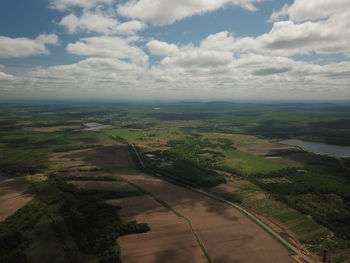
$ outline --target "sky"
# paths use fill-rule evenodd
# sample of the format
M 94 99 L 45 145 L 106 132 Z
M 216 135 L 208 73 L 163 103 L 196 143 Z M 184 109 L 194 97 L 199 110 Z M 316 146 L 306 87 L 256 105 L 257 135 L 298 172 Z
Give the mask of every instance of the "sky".
M 115 98 L 188 99 L 297 99 L 350 100 L 350 0 L 59 0 L 0 0 L 0 98 Z

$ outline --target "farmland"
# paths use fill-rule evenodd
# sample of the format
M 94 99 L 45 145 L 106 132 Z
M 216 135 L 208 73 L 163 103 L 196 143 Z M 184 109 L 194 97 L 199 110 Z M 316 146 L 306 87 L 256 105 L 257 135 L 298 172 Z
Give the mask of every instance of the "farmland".
M 341 145 L 350 145 L 348 122 L 350 118 L 350 107 L 342 104 L 244 103 L 188 102 L 114 102 L 89 104 L 58 102 L 36 103 L 8 103 L 0 105 L 0 172 L 5 181 L 16 182 L 10 191 L 24 198 L 4 218 L 11 214 L 0 226 L 0 241 L 16 240 L 1 250 L 7 255 L 3 262 L 10 262 L 13 257 L 21 258 L 23 262 L 37 262 L 38 258 L 55 258 L 59 262 L 67 262 L 72 258 L 78 262 L 112 262 L 102 258 L 140 260 L 143 254 L 138 249 L 148 237 L 155 242 L 149 244 L 149 262 L 154 262 L 154 254 L 164 258 L 172 248 L 185 251 L 177 256 L 185 261 L 205 262 L 206 257 L 186 221 L 178 217 L 171 209 L 191 219 L 195 232 L 201 239 L 213 261 L 226 262 L 231 258 L 245 262 L 255 262 L 254 253 L 266 252 L 266 263 L 271 256 L 270 247 L 279 252 L 273 254 L 288 263 L 289 257 L 284 248 L 241 214 L 217 202 L 192 193 L 179 186 L 190 186 L 210 191 L 251 211 L 292 244 L 313 253 L 314 258 L 320 257 L 325 249 L 329 258 L 343 262 L 348 258 L 350 205 L 349 158 L 320 156 L 291 146 L 279 144 L 280 139 L 299 139 Z M 174 229 L 179 229 L 178 241 L 163 240 L 169 249 L 156 251 L 166 221 L 172 222 Z M 85 131 L 83 123 L 95 123 L 107 125 L 103 130 Z M 130 147 L 134 143 L 148 169 L 142 168 Z M 241 230 L 232 225 L 235 220 L 250 226 Z M 192 240 L 186 248 L 180 246 L 180 239 Z M 166 181 L 149 176 L 160 173 Z M 208 219 L 204 225 L 198 218 L 198 214 Z M 209 226 L 218 229 L 217 235 L 209 230 Z M 244 240 L 250 240 L 255 248 L 248 246 Z M 117 220 L 110 220 L 105 215 L 111 215 Z M 232 256 L 232 246 L 237 248 Z M 127 256 L 123 259 L 123 247 Z M 0 209 L 6 208 L 2 201 Z M 105 244 L 103 250 L 98 242 Z M 101 236 L 108 232 L 106 239 Z

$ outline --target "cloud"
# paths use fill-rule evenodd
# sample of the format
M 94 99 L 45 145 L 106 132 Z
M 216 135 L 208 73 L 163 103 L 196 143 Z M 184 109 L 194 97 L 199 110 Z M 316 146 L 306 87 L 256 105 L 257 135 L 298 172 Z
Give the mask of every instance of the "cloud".
M 327 54 L 342 53 L 350 57 L 350 9 L 348 0 L 311 0 L 305 1 L 297 0 L 290 6 L 285 6 L 279 11 L 272 14 L 271 19 L 279 19 L 288 15 L 289 20 L 274 23 L 272 30 L 268 33 L 256 39 L 261 45 L 264 48 L 277 51 L 277 53 L 286 55 L 303 54 L 307 54 L 311 52 L 315 52 L 321 54 Z
M 62 18 L 58 25 L 64 26 L 67 30 L 69 34 L 74 34 L 80 31 L 85 31 L 102 33 L 107 34 L 112 31 L 119 24 L 117 20 L 109 17 L 101 13 L 93 13 L 89 11 L 86 11 L 79 17 L 72 13 Z
M 106 13 L 100 11 L 83 11 L 82 16 L 78 17 L 73 13 L 70 14 L 62 18 L 58 24 L 66 28 L 69 34 L 73 34 L 86 31 L 109 35 L 114 34 L 135 34 L 136 32 L 146 28 L 146 24 L 139 21 L 130 21 L 123 23 L 119 23 L 119 21 L 115 18 Z
M 30 91 L 30 96 L 36 95 L 45 96 L 53 96 L 53 94 L 59 97 L 91 97 L 118 98 L 132 96 L 141 96 L 146 92 L 152 92 L 146 78 L 147 69 L 141 66 L 115 58 L 97 57 L 89 57 L 76 63 L 65 65 L 60 65 L 35 69 L 27 75 L 26 80 L 27 91 Z M 22 94 L 25 94 L 26 90 L 22 90 Z M 13 89 L 19 89 L 14 86 Z
M 322 19 L 327 18 L 330 16 L 345 12 L 349 13 L 350 11 L 349 4 L 349 0 L 310 0 L 306 1 L 302 0 L 295 0 L 293 4 L 288 8 L 287 13 L 292 21 L 301 21 Z
M 34 81 L 39 82 L 43 81 L 62 85 L 63 86 L 67 83 L 73 83 L 78 86 L 82 83 L 93 82 L 88 85 L 92 86 L 95 84 L 103 84 L 108 83 L 113 84 L 117 84 L 116 82 L 128 81 L 133 82 L 137 79 L 137 75 L 142 74 L 145 70 L 137 65 L 113 58 L 106 58 L 90 57 L 74 64 L 53 66 L 52 67 L 37 69 L 32 74 Z
M 149 73 L 153 77 L 156 82 L 163 83 L 170 86 L 175 85 L 178 87 L 182 85 L 187 87 L 191 82 L 191 88 L 200 90 L 204 87 L 212 92 L 216 94 L 218 87 L 226 90 L 231 89 L 238 89 L 248 97 L 250 92 L 256 89 L 266 89 L 270 87 L 271 91 L 267 91 L 265 95 L 277 91 L 282 92 L 289 89 L 299 88 L 307 93 L 313 88 L 317 87 L 324 88 L 328 85 L 336 86 L 346 90 L 346 81 L 350 81 L 350 62 L 344 64 L 336 63 L 329 66 L 321 66 L 316 64 L 300 61 L 296 61 L 290 58 L 282 56 L 277 56 L 265 51 L 261 44 L 257 39 L 251 38 L 236 38 L 228 32 L 222 32 L 208 36 L 198 46 L 188 45 L 177 47 L 177 52 L 162 55 L 167 57 L 162 59 L 158 65 L 152 67 Z M 248 41 L 252 41 L 252 45 L 247 45 Z M 165 46 L 175 45 L 167 43 Z M 278 92 L 273 95 L 278 97 Z M 244 87 L 246 91 L 240 90 Z
M 115 32 L 121 34 L 133 34 L 146 28 L 147 26 L 146 24 L 137 20 L 132 20 L 120 24 L 115 28 Z
M 222 8 L 229 4 L 236 5 L 251 11 L 257 10 L 253 3 L 265 1 L 263 0 L 214 0 L 216 1 L 208 0 L 176 0 L 178 1 L 170 0 L 131 0 L 123 4 L 118 6 L 118 13 L 123 16 L 130 18 L 137 19 L 157 25 L 164 25 L 174 23 L 174 22 L 197 14 L 201 14 Z
M 300 54 L 309 54 L 313 53 L 322 54 L 344 54 L 350 57 L 350 11 L 341 13 L 332 16 L 324 20 L 316 21 L 308 21 L 299 23 L 289 20 L 275 22 L 269 32 L 256 37 L 236 37 L 228 32 L 222 32 L 208 36 L 201 44 L 203 48 L 232 51 L 237 53 L 242 52 L 249 52 L 263 54 L 269 54 L 277 56 L 292 56 Z
M 112 57 L 120 59 L 128 59 L 132 61 L 138 65 L 147 66 L 148 64 L 148 56 L 144 52 L 144 51 L 132 43 L 136 38 L 125 38 L 104 36 L 97 37 L 83 38 L 76 42 L 68 44 L 67 48 L 66 48 L 69 53 L 78 55 L 100 57 L 105 57 L 110 58 Z
M 259 76 L 263 76 L 277 74 L 283 73 L 287 72 L 291 70 L 292 69 L 288 67 L 280 68 L 273 67 L 269 68 L 265 68 L 257 70 L 252 72 L 253 75 Z
M 82 96 L 134 97 L 206 97 L 231 98 L 235 97 L 266 98 L 315 98 L 349 98 L 350 62 L 346 61 L 319 65 L 315 62 L 294 60 L 292 56 L 300 54 L 340 54 L 350 57 L 350 13 L 347 1 L 337 0 L 330 1 L 320 0 L 296 1 L 271 14 L 271 31 L 254 37 L 242 37 L 227 31 L 209 35 L 197 45 L 169 43 L 154 39 L 147 42 L 134 34 L 146 27 L 146 23 L 165 25 L 198 14 L 202 14 L 232 5 L 239 6 L 251 11 L 256 9 L 254 4 L 262 0 L 241 1 L 237 0 L 177 0 L 127 0 L 118 2 L 114 0 L 51 0 L 57 10 L 71 10 L 75 7 L 81 8 L 78 13 L 66 13 L 59 23 L 69 34 L 92 33 L 103 36 L 86 37 L 67 45 L 66 50 L 71 54 L 86 56 L 81 61 L 72 64 L 38 68 L 26 73 L 16 76 L 8 74 L 0 64 L 0 74 L 1 90 L 21 94 L 26 91 L 35 94 L 58 94 Z M 36 39 L 0 37 L 0 57 L 20 57 L 50 53 L 46 46 L 59 43 L 56 35 L 40 35 Z M 150 66 L 145 47 L 153 55 L 159 56 L 160 61 Z M 116 12 L 133 20 L 122 23 L 118 20 Z M 117 10 L 111 10 L 117 5 Z M 130 36 L 116 36 L 121 34 Z
M 112 0 L 51 0 L 50 3 L 50 7 L 57 10 L 62 11 L 67 10 L 73 7 L 77 7 L 86 8 L 84 9 L 92 8 L 100 4 L 110 4 L 114 1 Z
M 287 4 L 285 4 L 282 8 L 281 10 L 275 11 L 271 14 L 270 19 L 267 21 L 272 22 L 281 20 L 287 16 L 288 14 L 289 5 Z
M 16 77 L 10 74 L 5 73 L 0 71 L 0 83 L 3 82 L 13 81 L 16 80 Z
M 138 65 L 132 61 L 126 61 L 113 57 L 90 57 L 73 64 L 39 68 L 27 74 L 21 82 L 9 81 L 1 85 L 8 90 L 22 94 L 29 91 L 31 96 L 35 94 L 53 96 L 52 95 L 78 97 L 84 96 L 105 97 L 167 97 L 191 97 L 232 98 L 236 97 L 267 98 L 314 98 L 316 93 L 318 98 L 349 98 L 348 85 L 350 78 L 350 62 L 334 63 L 322 66 L 306 62 L 298 61 L 285 57 L 247 53 L 239 54 L 232 56 L 233 52 L 208 50 L 200 46 L 180 46 L 178 53 L 171 57 L 166 57 L 158 64 L 150 68 Z M 231 54 L 230 59 L 224 59 L 226 53 Z
M 320 54 L 327 54 L 342 53 L 350 57 L 350 9 L 348 0 L 310 0 L 306 1 L 300 0 L 295 0 L 291 6 L 286 5 L 280 10 L 273 13 L 270 18 L 271 21 L 280 20 L 287 17 L 288 20 L 274 23 L 272 30 L 267 34 L 265 34 L 258 39 L 265 48 L 277 51 L 277 53 L 286 55 L 303 54 L 307 54 L 313 52 Z
M 208 50 L 203 50 L 195 48 L 182 48 L 181 52 L 174 56 L 164 58 L 161 62 L 162 65 L 175 65 L 186 68 L 208 68 L 224 66 L 230 64 L 232 60 L 232 54 L 229 52 L 212 51 Z
M 42 54 L 50 54 L 50 52 L 47 48 L 46 45 L 52 44 L 50 45 L 58 44 L 58 39 L 57 35 L 53 34 L 41 34 L 36 39 L 22 38 L 11 38 L 3 36 L 0 36 L 0 58 L 14 58 L 34 56 Z
M 179 51 L 178 47 L 174 44 L 168 44 L 168 43 L 156 40 L 151 40 L 153 41 L 150 41 L 146 44 L 149 50 L 153 55 L 162 56 L 174 56 Z

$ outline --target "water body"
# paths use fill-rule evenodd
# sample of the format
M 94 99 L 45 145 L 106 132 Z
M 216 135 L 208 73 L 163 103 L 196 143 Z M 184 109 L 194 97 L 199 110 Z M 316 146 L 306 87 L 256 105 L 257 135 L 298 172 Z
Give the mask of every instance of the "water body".
M 310 151 L 317 154 L 324 155 L 329 155 L 343 157 L 350 157 L 350 146 L 343 146 L 333 145 L 315 142 L 311 142 L 294 139 L 288 139 L 290 140 L 285 140 L 278 142 L 280 143 L 289 145 L 298 146 L 304 149 L 305 150 Z

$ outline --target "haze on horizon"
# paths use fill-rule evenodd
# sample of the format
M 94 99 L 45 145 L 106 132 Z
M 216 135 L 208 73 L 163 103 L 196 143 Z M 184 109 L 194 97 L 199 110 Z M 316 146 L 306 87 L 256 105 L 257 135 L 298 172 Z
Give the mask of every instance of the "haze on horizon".
M 38 0 L 34 1 L 16 0 L 2 0 L 0 4 L 0 98 L 126 98 L 179 99 L 184 98 L 217 99 L 313 99 L 324 100 L 339 99 L 346 100 L 350 98 L 350 0 L 178 0 Z

